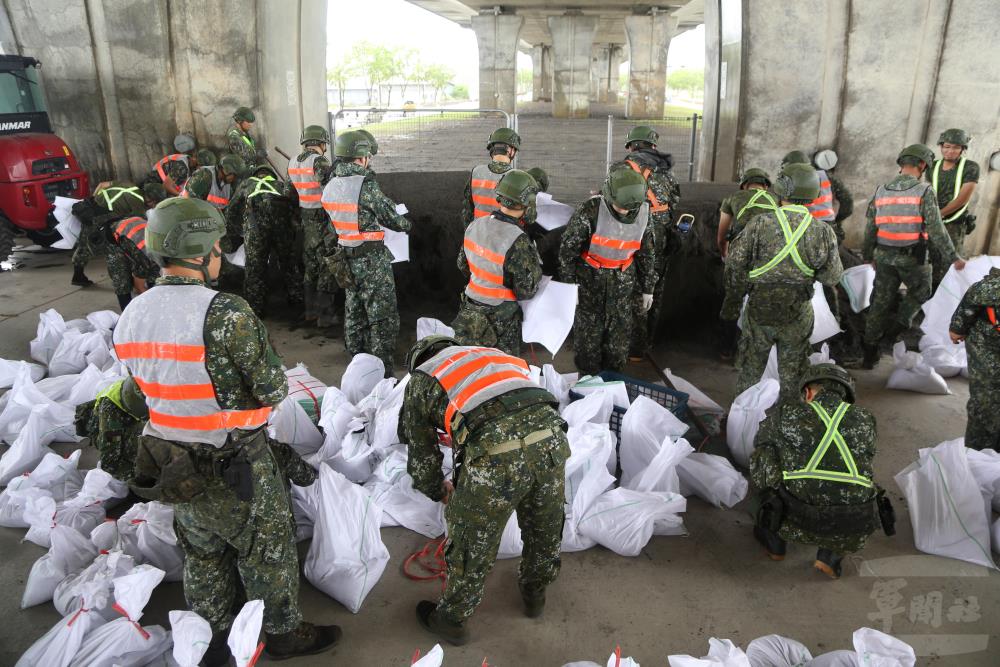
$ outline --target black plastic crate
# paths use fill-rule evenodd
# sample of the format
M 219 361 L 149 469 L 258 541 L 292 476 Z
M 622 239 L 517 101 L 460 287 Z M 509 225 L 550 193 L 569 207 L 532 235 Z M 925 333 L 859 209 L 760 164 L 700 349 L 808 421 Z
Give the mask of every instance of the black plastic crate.
M 602 371 L 597 375 L 606 382 L 623 381 L 630 401 L 634 401 L 636 397 L 641 395 L 651 399 L 669 410 L 677 417 L 682 420 L 686 420 L 687 410 L 688 394 L 671 389 L 662 385 L 654 384 L 615 372 L 609 371 Z M 618 406 L 614 406 L 609 422 L 609 427 L 620 441 L 621 421 L 627 410 Z M 586 396 L 570 389 L 569 394 L 571 401 L 579 400 Z

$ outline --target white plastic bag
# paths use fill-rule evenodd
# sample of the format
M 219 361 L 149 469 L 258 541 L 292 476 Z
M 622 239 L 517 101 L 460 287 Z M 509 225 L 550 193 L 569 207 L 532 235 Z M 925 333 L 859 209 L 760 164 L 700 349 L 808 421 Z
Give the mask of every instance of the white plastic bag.
M 382 526 L 400 525 L 430 538 L 436 538 L 445 532 L 444 507 L 440 502 L 434 502 L 414 488 L 412 478 L 407 472 L 407 458 L 405 449 L 400 448 L 392 451 L 390 455 L 380 463 L 375 475 L 366 483 L 365 488 L 369 490 L 374 501 L 383 508 Z
M 31 358 L 43 364 L 48 364 L 52 356 L 66 332 L 66 324 L 62 316 L 54 309 L 49 309 L 39 314 L 39 322 L 35 339 L 30 342 L 30 352 Z
M 679 479 L 679 466 L 694 450 L 685 439 L 666 436 L 649 464 L 642 470 L 632 477 L 629 484 L 622 484 L 623 487 L 641 491 L 650 491 L 680 493 L 681 487 Z
M 861 264 L 856 266 L 845 269 L 842 275 L 840 282 L 848 296 L 851 308 L 856 314 L 869 307 L 874 286 L 875 274 L 875 268 L 868 264 Z
M 720 508 L 731 508 L 744 499 L 748 491 L 748 480 L 724 457 L 695 451 L 680 461 L 677 469 L 680 485 L 680 493 L 685 496 L 694 495 Z
M 515 510 L 509 518 L 502 533 L 497 558 L 502 559 L 516 558 L 521 556 L 523 549 L 523 541 L 517 515 Z
M 247 667 L 255 663 L 264 647 L 264 643 L 259 641 L 259 637 L 263 620 L 264 604 L 262 600 L 252 600 L 245 603 L 233 621 L 227 640 L 230 651 L 238 667 Z
M 637 556 L 653 535 L 681 535 L 685 532 L 680 513 L 686 510 L 686 500 L 678 494 L 633 491 L 622 487 L 608 491 L 598 497 L 577 523 L 577 528 L 580 533 L 622 556 Z
M 590 422 L 598 424 L 608 425 L 614 405 L 611 394 L 605 390 L 591 393 L 578 400 L 572 402 L 561 410 L 561 415 L 570 427 L 577 426 Z
M 720 416 L 725 414 L 725 410 L 716 402 L 692 383 L 685 379 L 673 374 L 670 368 L 665 368 L 664 373 L 676 390 L 687 394 L 688 398 L 687 407 L 696 414 L 701 415 L 715 415 Z
M 812 658 L 810 651 L 801 642 L 774 634 L 756 638 L 747 646 L 746 655 L 752 667 L 804 667 Z
M 273 440 L 290 445 L 294 450 L 302 456 L 307 456 L 317 451 L 323 444 L 323 435 L 307 414 L 298 400 L 289 395 L 278 404 L 272 411 L 268 419 L 268 434 Z
M 173 660 L 181 667 L 197 667 L 206 652 L 212 637 L 212 631 L 209 623 L 195 612 L 183 610 L 173 610 L 168 613 L 171 629 L 171 636 L 173 644 L 172 653 Z
M 433 648 L 425 655 L 412 662 L 411 667 L 441 667 L 443 663 L 443 650 L 439 644 L 435 644 Z
M 993 267 L 1000 267 L 1000 256 L 979 256 L 968 260 L 964 269 L 960 271 L 950 267 L 931 299 L 923 304 L 924 319 L 921 325 L 922 331 L 943 346 L 951 345 L 949 334 L 950 323 L 953 315 L 962 298 L 971 285 L 985 277 Z
M 80 373 L 90 364 L 102 369 L 110 358 L 109 346 L 104 334 L 98 331 L 82 333 L 68 328 L 58 346 L 53 353 L 48 365 L 49 376 L 57 376 Z
M 65 615 L 75 609 L 81 597 L 85 597 L 95 584 L 106 593 L 101 599 L 107 602 L 98 606 L 88 606 L 87 608 L 101 612 L 107 620 L 111 620 L 119 615 L 113 611 L 114 600 L 113 585 L 114 580 L 131 572 L 135 564 L 132 557 L 116 549 L 98 555 L 91 564 L 78 573 L 64 578 L 56 587 L 52 597 L 54 606 L 59 613 Z
M 765 379 L 749 388 L 736 397 L 730 409 L 727 425 L 727 444 L 732 455 L 737 464 L 747 468 L 754 446 L 754 442 L 760 423 L 764 419 L 766 410 L 773 406 L 779 397 L 780 387 L 778 380 Z
M 288 396 L 302 403 L 309 402 L 313 403 L 316 415 L 320 413 L 320 405 L 328 387 L 325 383 L 312 375 L 304 364 L 300 363 L 294 367 L 285 371 L 288 382 Z
M 913 667 L 916 663 L 916 657 L 913 648 L 901 640 L 879 631 L 865 627 L 854 631 L 853 636 L 853 643 L 859 665 L 866 667 Z
M 63 457 L 51 452 L 45 455 L 36 467 L 29 473 L 13 478 L 0 495 L 0 526 L 9 527 L 27 528 L 29 524 L 22 517 L 28 498 L 48 495 L 58 502 L 78 494 L 83 484 L 83 476 L 77 468 L 82 451 L 77 449 L 67 457 Z
M 69 667 L 74 664 L 74 660 L 84 640 L 91 631 L 107 622 L 97 610 L 105 606 L 107 595 L 106 589 L 100 585 L 92 584 L 83 589 L 74 610 L 69 612 L 44 635 L 40 638 L 20 657 L 15 667 Z
M 29 367 L 21 367 L 12 388 L 5 396 L 5 404 L 0 417 L 0 439 L 12 444 L 18 441 L 36 446 L 44 446 L 53 441 L 68 442 L 79 442 L 73 423 L 75 416 L 74 408 L 59 403 L 70 394 L 79 376 L 68 376 L 64 378 L 49 378 L 39 381 L 37 385 L 32 382 Z M 32 413 L 36 413 L 36 420 L 30 424 L 32 431 L 25 434 Z M 34 464 L 16 473 L 24 472 L 33 468 Z M 8 482 L 0 476 L 0 485 Z
M 385 370 L 383 361 L 375 356 L 366 353 L 362 353 L 354 356 L 345 370 L 341 380 L 340 389 L 351 403 L 356 404 L 371 393 L 372 389 L 384 378 Z
M 614 454 L 615 446 L 614 438 L 607 426 L 586 422 L 579 426 L 570 427 L 567 434 L 572 454 L 565 464 L 566 515 L 562 539 L 562 550 L 569 552 L 591 548 L 596 544 L 594 540 L 581 534 L 577 526 L 578 522 L 597 499 L 614 484 L 616 478 L 608 471 L 606 463 Z
M 619 453 L 622 471 L 622 485 L 631 488 L 631 481 L 648 467 L 666 439 L 680 437 L 688 430 L 688 426 L 660 404 L 645 396 L 639 395 L 632 403 L 623 417 L 621 424 Z
M 988 507 L 992 507 L 993 511 L 1000 512 L 1000 452 L 991 449 L 977 450 L 966 448 L 965 451 L 971 472 L 977 483 Z
M 398 424 L 406 387 L 409 381 L 409 374 L 404 379 L 394 386 L 389 394 L 377 407 L 374 417 L 374 426 L 371 433 L 372 446 L 377 450 L 383 449 L 398 443 L 400 439 L 398 432 Z
M 809 342 L 814 345 L 830 338 L 842 332 L 836 318 L 833 314 L 826 298 L 822 284 L 814 281 L 814 294 L 812 300 L 814 315 L 814 326 Z
M 381 576 L 389 559 L 389 553 L 382 541 L 379 530 L 382 510 L 372 499 L 366 490 L 349 482 L 343 475 L 324 465 L 320 467 L 317 485 L 322 510 L 316 518 L 313 538 L 304 565 L 305 576 L 315 586 L 342 604 L 353 613 L 359 612 L 364 599 Z
M 56 526 L 53 530 L 51 536 L 52 545 L 48 552 L 36 561 L 29 572 L 21 602 L 21 609 L 30 607 L 51 600 L 58 584 L 68 576 L 81 571 L 97 557 L 97 552 L 87 536 L 64 526 Z
M 904 341 L 898 341 L 893 348 L 893 358 L 895 367 L 888 380 L 886 387 L 890 389 L 902 390 L 930 394 L 943 395 L 951 393 L 946 382 L 924 359 L 919 353 L 907 351 Z
M 823 343 L 819 352 L 810 354 L 808 358 L 810 365 L 815 365 L 827 363 L 837 363 L 831 358 L 828 343 Z
M 183 553 L 177 541 L 173 526 L 174 510 L 170 505 L 152 501 L 147 503 L 137 503 L 118 519 L 117 526 L 124 550 L 135 557 L 137 563 L 147 563 L 156 567 L 164 572 L 164 581 L 170 582 L 181 581 L 183 572 Z
M 43 366 L 23 361 L 0 359 L 0 389 L 4 389 L 11 388 L 18 372 L 23 365 L 28 367 L 30 379 L 34 382 L 41 380 L 47 372 Z
M 446 325 L 442 322 L 434 318 L 424 317 L 417 318 L 416 331 L 416 338 L 418 341 L 432 335 L 441 335 L 454 337 L 455 333 L 454 329 Z
M 720 640 L 714 637 L 709 639 L 709 651 L 707 655 L 700 659 L 687 655 L 674 655 L 668 656 L 669 667 L 751 667 L 751 663 L 745 653 L 730 640 L 726 639 Z
M 939 342 L 933 336 L 923 335 L 919 343 L 920 352 L 924 362 L 944 378 L 957 376 L 967 369 L 967 354 L 964 342 L 956 345 L 950 342 L 944 343 Z
M 559 403 L 559 410 L 561 410 L 570 404 L 569 389 L 579 381 L 579 373 L 559 374 L 552 364 L 544 364 L 542 368 L 542 387 L 551 393 Z
M 896 475 L 894 479 L 906 497 L 917 549 L 924 552 L 958 559 L 996 569 L 991 555 L 988 518 L 979 487 L 971 471 L 962 440 L 953 440 L 919 451 L 919 459 Z
M 631 402 L 624 381 L 616 380 L 606 381 L 598 376 L 583 376 L 579 380 L 571 389 L 577 394 L 586 396 L 592 393 L 602 392 L 606 392 L 610 394 L 614 406 L 626 410 L 630 407 Z

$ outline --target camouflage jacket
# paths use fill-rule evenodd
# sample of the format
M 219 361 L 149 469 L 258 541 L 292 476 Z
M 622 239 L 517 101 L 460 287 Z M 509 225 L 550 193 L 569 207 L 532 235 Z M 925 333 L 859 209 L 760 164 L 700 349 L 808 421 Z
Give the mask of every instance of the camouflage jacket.
M 992 268 L 984 278 L 971 286 L 966 292 L 954 313 L 950 325 L 950 330 L 963 336 L 967 336 L 974 331 L 982 335 L 985 340 L 992 340 L 997 348 L 1000 348 L 1000 331 L 996 331 L 987 319 L 986 308 L 993 307 L 1000 321 L 1000 268 Z
M 229 151 L 230 152 L 239 156 L 243 159 L 248 169 L 253 169 L 256 165 L 258 161 L 257 148 L 253 138 L 234 124 L 228 130 L 226 135 Z
M 190 174 L 190 170 L 188 166 L 185 162 L 177 160 L 166 161 L 163 167 L 164 172 L 174 183 L 179 189 L 183 186 Z M 148 180 L 162 183 L 163 181 L 155 165 Z
M 474 219 L 474 203 L 472 200 L 471 179 L 471 175 L 465 186 L 461 218 L 463 225 L 467 227 L 470 222 Z M 513 169 L 512 164 L 506 162 L 491 160 L 488 165 L 490 171 L 500 176 Z M 526 225 L 531 223 L 526 221 Z
M 444 479 L 442 471 L 443 454 L 439 446 L 439 432 L 444 432 L 444 417 L 448 404 L 447 393 L 437 380 L 424 373 L 416 372 L 411 375 L 405 390 L 399 425 L 399 434 L 408 444 L 408 472 L 414 480 L 414 487 L 432 500 L 441 500 Z M 490 421 L 476 432 L 465 445 L 465 449 L 454 450 L 454 455 L 466 465 L 483 456 L 491 446 L 547 428 L 563 428 L 564 423 L 549 405 L 539 404 L 511 413 L 506 413 Z M 559 452 L 565 459 L 570 452 Z
M 932 188 L 928 188 L 921 199 L 920 210 L 924 220 L 924 225 L 929 238 L 930 245 L 935 248 L 941 257 L 952 263 L 958 258 L 953 243 L 948 235 L 941 218 L 936 196 Z M 873 197 L 867 208 L 865 229 L 862 247 L 862 254 L 865 261 L 873 261 L 875 249 L 877 245 L 877 227 L 875 223 L 876 209 Z M 888 191 L 901 191 L 909 189 L 918 183 L 917 179 L 911 176 L 899 174 L 885 186 Z
M 837 201 L 839 206 L 835 218 L 835 222 L 839 222 L 844 220 L 852 215 L 854 208 L 854 203 L 853 196 L 842 181 L 827 172 L 833 197 Z
M 358 223 L 360 232 L 378 232 L 381 226 L 400 232 L 409 232 L 412 226 L 409 220 L 395 212 L 396 204 L 383 193 L 373 175 L 362 166 L 354 162 L 340 162 L 334 169 L 334 177 L 361 175 L 366 176 L 359 197 Z M 333 252 L 337 244 L 337 235 L 332 223 L 324 226 L 324 244 L 328 254 Z
M 785 247 L 786 242 L 775 211 L 765 211 L 752 217 L 744 230 L 738 243 L 732 245 L 726 265 L 726 284 L 737 295 L 747 294 L 751 284 L 805 284 L 811 286 L 814 280 L 829 286 L 835 285 L 840 279 L 843 272 L 836 237 L 830 226 L 813 220 L 797 244 L 798 253 L 806 265 L 815 272 L 812 276 L 808 276 L 800 270 L 789 256 L 769 271 L 754 278 L 750 278 L 751 271 L 765 265 Z M 803 217 L 801 212 L 783 207 L 793 234 Z
M 503 285 L 514 292 L 518 300 L 526 300 L 532 298 L 537 291 L 542 275 L 541 259 L 534 243 L 526 233 L 518 237 L 504 258 Z M 502 224 L 518 225 L 525 232 L 522 220 L 508 216 L 498 210 L 492 215 Z M 470 277 L 470 271 L 464 247 L 459 249 L 457 265 L 467 279 Z
M 596 230 L 599 208 L 603 200 L 602 196 L 596 196 L 589 199 L 579 206 L 569 221 L 561 238 L 559 249 L 559 277 L 562 282 L 577 283 L 578 269 L 581 265 L 586 266 L 581 257 L 582 253 L 589 248 L 591 239 Z M 634 261 L 625 272 L 636 272 L 638 284 L 643 294 L 653 294 L 658 277 L 656 267 L 655 237 L 652 225 L 647 225 L 640 248 L 634 255 Z
M 937 198 L 939 208 L 943 208 L 954 199 L 955 189 L 955 181 L 958 171 L 956 162 L 952 169 L 946 170 L 942 167 L 939 174 Z M 966 183 L 978 183 L 980 178 L 980 168 L 978 163 L 967 159 L 963 170 L 962 185 Z M 924 172 L 925 179 L 930 183 L 933 179 L 933 168 L 942 160 L 938 160 Z
M 117 244 L 124 256 L 129 267 L 130 273 L 137 278 L 148 280 L 156 279 L 160 273 L 160 267 L 143 250 L 139 249 L 133 241 L 125 237 L 123 237 L 118 240 Z
M 321 187 L 325 185 L 332 176 L 334 169 L 326 155 L 319 155 L 313 163 L 314 174 Z M 298 205 L 298 195 L 291 179 L 285 180 L 283 194 Z M 302 161 L 308 158 L 314 151 L 304 150 L 297 156 L 297 160 Z
M 651 220 L 660 225 L 669 225 L 673 218 L 673 212 L 680 199 L 680 186 L 672 172 L 672 156 L 649 148 L 629 153 L 624 160 L 638 165 L 643 171 L 649 170 L 648 175 L 644 173 L 650 190 L 660 204 L 667 204 L 668 210 L 661 212 L 652 212 Z
M 777 206 L 779 202 L 779 197 L 769 190 L 765 190 L 766 195 L 760 195 L 752 208 L 745 208 L 759 190 L 754 188 L 749 188 L 744 190 L 740 190 L 724 199 L 720 207 L 721 212 L 732 216 L 732 222 L 727 235 L 727 240 L 733 240 L 745 229 L 746 225 L 755 214 L 760 213 L 763 206 Z
M 186 183 L 184 188 L 188 195 L 200 199 L 206 199 L 211 192 L 212 184 L 212 179 L 218 179 L 218 176 L 220 168 L 216 166 L 212 170 L 204 169 L 196 169 Z M 231 184 L 231 192 L 235 194 L 241 182 L 238 179 Z M 231 195 L 232 200 L 235 195 Z

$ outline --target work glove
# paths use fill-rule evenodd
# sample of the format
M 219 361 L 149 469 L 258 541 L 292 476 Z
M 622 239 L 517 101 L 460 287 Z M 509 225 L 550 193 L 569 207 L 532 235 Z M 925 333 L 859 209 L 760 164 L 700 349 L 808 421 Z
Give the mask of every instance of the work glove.
M 642 294 L 642 309 L 644 313 L 649 312 L 653 304 L 653 294 Z

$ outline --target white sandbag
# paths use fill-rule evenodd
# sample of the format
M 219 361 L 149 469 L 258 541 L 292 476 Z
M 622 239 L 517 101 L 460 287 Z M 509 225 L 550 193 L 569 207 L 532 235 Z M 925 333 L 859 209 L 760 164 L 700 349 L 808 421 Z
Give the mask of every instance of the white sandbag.
M 570 444 L 571 454 L 565 465 L 566 514 L 562 539 L 562 551 L 572 552 L 590 548 L 597 544 L 594 540 L 581 534 L 577 528 L 578 521 L 598 498 L 614 484 L 616 478 L 608 471 L 606 463 L 614 454 L 615 446 L 614 438 L 607 426 L 587 422 L 579 426 L 570 427 L 567 436 Z
M 1000 256 L 978 256 L 967 261 L 964 270 L 958 271 L 951 266 L 933 295 L 922 307 L 924 318 L 921 324 L 922 331 L 943 346 L 951 345 L 949 334 L 950 323 L 953 315 L 962 298 L 971 285 L 977 282 L 987 275 L 992 268 L 1000 266 Z
M 288 395 L 300 401 L 311 400 L 316 403 L 316 411 L 318 415 L 321 400 L 328 387 L 325 383 L 312 375 L 305 364 L 300 363 L 285 372 L 288 383 Z
M 606 391 L 600 391 L 591 393 L 578 400 L 572 402 L 561 410 L 561 415 L 570 427 L 577 426 L 590 422 L 607 426 L 614 406 L 613 399 L 610 393 Z
M 114 367 L 106 372 L 91 364 L 83 370 L 65 402 L 66 407 L 74 407 L 79 404 L 94 400 L 98 393 L 114 383 L 127 377 L 127 372 L 119 374 Z
M 807 647 L 798 641 L 775 634 L 771 634 L 755 639 L 747 646 L 746 655 L 752 667 L 803 667 L 813 658 Z
M 769 351 L 768 359 L 765 365 L 765 369 L 761 375 L 760 382 L 762 382 L 766 379 L 771 379 L 777 382 L 780 382 L 779 370 L 777 356 L 777 348 L 773 344 Z
M 861 264 L 856 266 L 845 269 L 842 275 L 840 282 L 848 296 L 852 312 L 859 313 L 870 306 L 871 298 L 874 287 L 875 268 L 868 264 Z
M 987 504 L 993 511 L 1000 512 L 1000 452 L 991 449 L 977 450 L 966 448 L 965 451 L 971 472 L 976 481 Z
M 112 331 L 117 323 L 119 318 L 119 314 L 111 310 L 102 310 L 89 313 L 85 319 L 93 326 L 96 331 Z
M 502 534 L 497 556 L 498 559 L 507 559 L 520 557 L 523 550 L 523 541 L 516 511 L 508 519 Z
M 302 456 L 307 456 L 317 451 L 323 444 L 323 435 L 297 400 L 290 394 L 278 404 L 272 411 L 268 419 L 268 434 L 273 440 L 290 445 L 294 450 Z
M 439 644 L 435 644 L 433 648 L 428 653 L 422 657 L 420 657 L 411 663 L 411 667 L 441 667 L 443 663 L 443 650 Z M 419 656 L 419 650 L 418 652 L 414 657 Z
M 631 402 L 624 381 L 617 380 L 607 381 L 598 376 L 584 376 L 579 379 L 572 389 L 575 393 L 586 396 L 592 393 L 601 392 L 606 392 L 610 394 L 614 406 L 626 410 L 630 407 Z
M 807 663 L 805 667 L 859 667 L 857 659 L 857 654 L 851 650 L 837 650 L 817 656 Z
M 366 353 L 362 353 L 354 356 L 345 370 L 341 380 L 340 387 L 347 399 L 353 404 L 357 404 L 370 393 L 375 386 L 384 378 L 385 372 L 384 363 L 377 357 Z
M 579 381 L 579 373 L 561 374 L 557 372 L 552 364 L 544 364 L 542 368 L 542 381 L 541 386 L 552 394 L 559 403 L 559 409 L 561 410 L 570 404 L 569 389 Z
M 1000 519 L 993 522 L 991 530 L 991 547 L 994 552 L 1000 554 Z
M 85 638 L 91 631 L 108 622 L 97 610 L 106 605 L 107 591 L 103 586 L 92 584 L 83 589 L 74 610 L 69 612 L 44 635 L 36 641 L 19 659 L 14 667 L 69 667 L 74 664 L 74 660 Z
M 50 533 L 57 526 L 67 526 L 88 537 L 94 528 L 106 519 L 105 502 L 119 493 L 127 494 L 127 489 L 122 491 L 120 483 L 98 467 L 87 472 L 79 494 L 61 503 L 56 503 L 50 498 L 41 498 L 30 501 L 26 504 L 24 517 L 29 526 L 25 539 L 41 546 L 48 546 Z
M 94 331 L 83 333 L 68 328 L 60 343 L 53 353 L 48 365 L 49 376 L 57 376 L 81 373 L 90 363 L 99 368 L 104 366 L 110 358 L 108 342 L 102 332 Z
M 809 342 L 814 345 L 841 333 L 840 326 L 827 301 L 822 284 L 814 281 L 814 294 L 812 300 L 814 315 L 814 326 Z
M 34 388 L 43 396 L 52 401 L 59 403 L 67 401 L 78 383 L 80 378 L 79 374 L 69 374 L 55 377 L 46 377 L 34 384 Z
M 56 587 L 52 597 L 54 606 L 59 613 L 64 615 L 75 609 L 81 597 L 85 597 L 95 584 L 106 593 L 103 598 L 107 603 L 96 606 L 88 606 L 89 609 L 98 611 L 108 620 L 112 620 L 119 615 L 112 608 L 115 603 L 113 589 L 113 581 L 129 573 L 134 569 L 135 563 L 133 557 L 116 550 L 105 553 L 100 553 L 91 564 L 78 573 L 64 578 Z
M 672 373 L 671 368 L 665 368 L 664 373 L 677 391 L 685 393 L 688 395 L 687 407 L 697 415 L 716 415 L 720 416 L 725 414 L 725 410 L 715 401 L 693 384 L 687 380 Z
M 962 440 L 953 440 L 919 451 L 919 459 L 896 475 L 895 480 L 906 498 L 917 549 L 923 552 L 958 559 L 992 568 L 997 568 L 990 553 L 988 517 L 978 485 L 971 471 Z
M 304 574 L 313 585 L 342 604 L 353 613 L 359 612 L 364 599 L 381 576 L 389 559 L 389 553 L 382 541 L 379 530 L 382 510 L 364 489 L 353 484 L 333 469 L 324 465 L 319 468 L 318 490 L 322 509 L 316 519 L 313 538 L 304 565 Z
M 686 500 L 678 494 L 634 491 L 623 487 L 607 491 L 598 497 L 577 523 L 578 532 L 622 556 L 637 556 L 653 535 L 684 535 L 684 526 L 679 514 L 686 510 Z
M 417 318 L 416 331 L 416 338 L 418 341 L 432 335 L 442 335 L 450 337 L 455 337 L 455 332 L 453 328 L 434 318 L 424 317 Z
M 365 484 L 372 494 L 373 500 L 383 507 L 383 525 L 389 525 L 386 519 L 391 517 L 391 524 L 405 527 L 429 538 L 435 538 L 445 533 L 444 505 L 439 502 L 434 502 L 414 488 L 412 477 L 405 472 L 405 458 L 402 473 L 394 483 L 380 482 Z
M 951 393 L 946 382 L 924 359 L 919 353 L 906 351 L 905 342 L 899 341 L 893 347 L 894 369 L 889 378 L 886 386 L 890 389 L 902 390 L 928 394 L 943 395 Z
M 52 212 L 58 223 L 55 228 L 62 238 L 52 244 L 52 248 L 69 250 L 75 247 L 82 229 L 82 223 L 72 212 L 72 206 L 81 200 L 57 196 L 53 202 L 54 208 Z
M 64 526 L 56 526 L 53 530 L 51 536 L 52 545 L 48 552 L 36 561 L 29 572 L 21 602 L 21 609 L 30 607 L 51 600 L 58 584 L 68 576 L 82 571 L 98 554 L 88 537 Z
M 9 527 L 27 528 L 29 524 L 22 517 L 28 498 L 48 495 L 58 502 L 78 494 L 83 484 L 83 476 L 77 468 L 82 451 L 77 449 L 65 458 L 52 452 L 47 453 L 33 470 L 12 479 L 4 491 L 0 493 L 0 526 Z
M 227 642 L 237 667 L 247 667 L 255 663 L 264 647 L 263 642 L 258 641 L 263 621 L 264 604 L 262 600 L 252 600 L 246 602 L 234 619 L 228 635 Z
M 54 309 L 49 309 L 39 314 L 39 322 L 35 338 L 29 344 L 31 358 L 43 364 L 48 364 L 66 332 L 66 323 L 62 316 Z
M 164 581 L 170 582 L 181 581 L 183 572 L 183 552 L 178 544 L 173 525 L 174 519 L 174 510 L 170 505 L 152 501 L 147 503 L 137 503 L 118 519 L 117 523 L 119 535 L 125 551 L 135 556 L 137 563 L 147 563 L 156 567 L 164 572 Z
M 5 396 L 6 400 L 0 419 L 0 439 L 12 444 L 19 441 L 35 448 L 54 442 L 77 442 L 81 439 L 76 436 L 74 423 L 75 413 L 73 407 L 62 405 L 61 401 L 70 394 L 79 377 L 75 375 L 65 378 L 47 378 L 39 381 L 37 385 L 33 383 L 28 368 L 22 368 L 15 379 L 14 386 Z M 40 454 L 31 465 L 15 474 L 30 471 L 41 458 Z M 9 478 L 3 479 L 3 464 L 0 462 L 0 485 L 8 483 Z M 36 417 L 31 422 L 31 433 L 24 433 L 34 412 Z
M 0 389 L 6 389 L 12 387 L 18 371 L 22 365 L 27 366 L 29 370 L 29 375 L 33 383 L 42 379 L 46 373 L 46 368 L 38 364 L 30 363 L 24 361 L 0 359 Z
M 747 480 L 725 457 L 695 451 L 681 460 L 677 468 L 680 485 L 680 493 L 685 496 L 694 495 L 720 508 L 732 508 L 746 497 L 749 485 Z
M 736 397 L 730 409 L 727 424 L 727 444 L 735 462 L 742 467 L 747 467 L 754 447 L 754 442 L 760 423 L 764 419 L 766 411 L 775 404 L 779 396 L 780 390 L 779 381 L 772 379 L 765 379 L 749 388 Z
M 311 538 L 313 534 L 315 519 L 319 511 L 319 502 L 318 487 L 315 483 L 306 487 L 291 484 L 291 507 L 296 526 L 296 540 L 301 541 Z
M 195 612 L 184 610 L 171 610 L 168 615 L 171 627 L 171 636 L 173 644 L 172 653 L 173 660 L 181 667 L 197 667 L 206 652 L 212 637 L 212 631 L 209 623 Z
M 622 485 L 632 489 L 631 482 L 635 477 L 648 467 L 666 439 L 680 437 L 688 430 L 688 426 L 660 404 L 645 396 L 639 395 L 632 403 L 623 417 L 621 422 L 619 454 L 622 472 Z
M 913 667 L 916 663 L 916 657 L 913 648 L 904 642 L 885 633 L 865 627 L 857 630 L 853 633 L 853 643 L 859 665 L 866 667 Z
M 668 660 L 670 667 L 751 667 L 751 663 L 745 653 L 730 640 L 726 639 L 720 640 L 714 637 L 709 639 L 709 653 L 700 659 L 687 655 L 668 655 Z
M 680 493 L 680 484 L 678 474 L 678 467 L 694 450 L 685 439 L 666 436 L 659 449 L 646 467 L 631 478 L 627 485 L 623 482 L 622 486 L 639 491 L 648 491 Z
M 931 367 L 943 378 L 955 377 L 962 373 L 967 367 L 967 356 L 965 344 L 957 345 L 953 344 L 943 345 L 934 342 L 926 335 L 921 338 L 920 344 L 921 356 L 925 364 Z
M 824 342 L 821 347 L 820 351 L 810 354 L 808 358 L 810 365 L 815 365 L 827 363 L 837 363 L 832 357 L 831 358 L 828 344 Z
M 389 394 L 378 406 L 374 415 L 374 425 L 371 431 L 371 444 L 376 450 L 385 449 L 399 442 L 398 424 L 406 387 L 411 376 L 407 375 L 399 383 L 394 386 Z
M 31 470 L 51 451 L 44 440 L 44 430 L 47 423 L 48 410 L 46 405 L 38 405 L 31 411 L 18 436 L 11 442 L 11 446 L 0 458 L 0 485 L 10 484 L 11 480 Z

